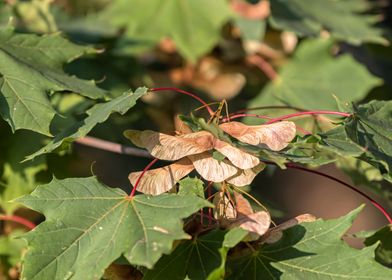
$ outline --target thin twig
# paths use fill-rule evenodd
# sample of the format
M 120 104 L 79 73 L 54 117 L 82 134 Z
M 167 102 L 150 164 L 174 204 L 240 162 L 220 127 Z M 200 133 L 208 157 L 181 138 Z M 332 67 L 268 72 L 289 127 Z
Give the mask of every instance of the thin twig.
M 291 163 L 285 163 L 286 167 L 293 169 L 295 169 L 318 175 L 324 177 L 341 184 L 342 185 L 361 195 L 363 197 L 370 201 L 384 216 L 388 221 L 391 225 L 392 223 L 392 219 L 391 217 L 383 206 L 382 206 L 376 201 L 368 195 L 351 185 L 343 181 L 328 174 L 315 170 L 311 169 Z M 277 164 L 273 162 L 264 161 L 264 163 L 277 166 Z
M 121 154 L 130 155 L 139 157 L 152 158 L 152 156 L 146 151 L 142 149 L 127 146 L 100 139 L 94 137 L 86 136 L 84 137 L 79 139 L 74 142 L 87 146 L 92 147 L 99 149 L 116 153 Z

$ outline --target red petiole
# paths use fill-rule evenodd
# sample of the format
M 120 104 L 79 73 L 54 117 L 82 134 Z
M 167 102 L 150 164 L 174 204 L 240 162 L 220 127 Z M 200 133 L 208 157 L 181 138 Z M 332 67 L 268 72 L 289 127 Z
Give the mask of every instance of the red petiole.
M 185 91 L 177 88 L 165 87 L 161 87 L 163 88 L 153 88 L 149 90 L 153 92 L 166 91 L 174 91 L 190 96 L 198 101 L 203 104 L 203 105 L 208 111 L 211 116 L 212 114 L 213 116 L 214 112 L 208 104 L 202 99 L 198 96 L 190 92 Z
M 136 191 L 137 187 L 139 184 L 142 178 L 146 171 L 147 171 L 159 160 L 156 158 L 154 159 L 145 167 L 140 175 L 137 180 L 129 196 L 130 198 L 134 196 Z
M 11 221 L 23 225 L 30 230 L 34 229 L 36 226 L 34 223 L 26 219 L 19 216 L 11 215 L 0 215 L 0 220 L 7 221 Z
M 288 119 L 300 116 L 313 115 L 333 115 L 346 117 L 350 117 L 352 115 L 351 114 L 343 112 L 335 111 L 320 110 L 318 111 L 306 111 L 294 113 L 271 119 L 272 120 L 267 121 L 266 124 L 269 124 L 281 121 L 282 120 Z

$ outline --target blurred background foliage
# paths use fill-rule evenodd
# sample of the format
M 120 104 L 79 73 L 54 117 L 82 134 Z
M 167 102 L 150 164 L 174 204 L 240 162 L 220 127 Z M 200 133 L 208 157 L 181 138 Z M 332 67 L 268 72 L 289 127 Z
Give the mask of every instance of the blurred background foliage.
M 141 86 L 154 87 L 178 87 L 195 92 L 210 102 L 227 99 L 230 112 L 246 108 L 273 106 L 251 112 L 273 117 L 293 112 L 288 106 L 304 109 L 338 110 L 343 102 L 363 103 L 372 99 L 391 100 L 392 49 L 390 45 L 391 9 L 389 1 L 347 0 L 169 0 L 28 0 L 2 0 L 0 8 L 0 29 L 12 27 L 19 33 L 52 34 L 60 33 L 74 43 L 92 46 L 99 51 L 83 50 L 84 56 L 64 65 L 64 72 L 82 79 L 95 80 L 107 99 L 116 97 L 128 89 Z M 43 146 L 48 138 L 32 131 L 18 130 L 13 134 L 6 121 L 0 120 L 0 206 L 3 213 L 25 216 L 40 222 L 41 217 L 8 201 L 32 191 L 38 184 L 48 182 L 53 175 L 59 178 L 95 174 L 107 184 L 129 189 L 128 172 L 142 169 L 147 163 L 147 159 L 114 154 L 79 145 L 64 145 L 57 153 L 44 155 L 24 163 L 19 162 Z M 293 171 L 283 171 L 271 167 L 261 174 L 249 189 L 255 197 L 270 207 L 276 220 L 307 212 L 326 218 L 335 217 L 357 206 L 362 198 L 329 182 Z M 172 93 L 150 93 L 130 112 L 123 116 L 113 115 L 105 123 L 97 125 L 89 135 L 130 146 L 121 133 L 126 129 L 154 129 L 171 134 L 176 128 L 174 119 L 177 113 L 187 114 L 199 105 L 194 100 Z M 323 167 L 328 173 L 352 182 L 374 196 L 380 198 L 391 210 L 392 200 L 391 184 L 384 181 L 378 170 L 367 163 L 342 156 L 335 163 Z M 51 93 L 49 100 L 57 114 L 50 123 L 50 133 L 55 134 L 83 118 L 87 109 L 96 102 L 88 96 L 77 94 L 68 89 L 66 93 Z M 24 246 L 21 240 L 10 238 L 17 233 L 12 223 L 4 223 L 0 240 L 0 278 L 17 278 L 18 259 Z M 297 122 L 302 127 L 313 132 L 322 132 L 335 126 L 319 117 L 302 119 Z M 373 228 L 384 223 L 371 207 L 367 207 L 357 228 Z M 259 119 L 245 119 L 249 124 L 261 123 Z

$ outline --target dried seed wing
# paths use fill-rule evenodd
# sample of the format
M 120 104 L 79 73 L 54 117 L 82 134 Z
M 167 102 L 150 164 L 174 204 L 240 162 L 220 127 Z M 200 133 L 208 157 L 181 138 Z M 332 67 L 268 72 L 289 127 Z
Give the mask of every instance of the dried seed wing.
M 249 169 L 254 167 L 258 165 L 260 162 L 258 158 L 231 145 L 230 144 L 220 140 L 216 139 L 214 148 L 229 159 L 231 163 L 237 167 L 243 169 Z
M 237 213 L 232 203 L 229 199 L 223 192 L 220 192 L 214 196 L 213 203 L 215 207 L 214 210 L 214 217 L 220 221 L 222 225 L 228 224 L 229 221 L 235 219 L 237 215 Z
M 134 144 L 145 148 L 155 157 L 164 160 L 177 160 L 190 155 L 204 152 L 213 148 L 215 139 L 214 139 L 213 135 L 207 132 L 198 132 L 180 136 L 174 136 L 148 130 L 138 133 L 132 130 L 127 130 L 125 134 Z
M 296 131 L 296 127 L 294 123 L 289 121 L 284 121 L 280 122 L 271 124 L 254 126 L 248 126 L 239 122 L 231 122 L 225 123 L 220 125 L 223 131 L 242 142 L 252 145 L 256 145 L 263 144 L 267 145 L 270 149 L 274 151 L 278 151 L 286 147 L 291 140 L 295 137 Z
M 240 193 L 234 192 L 234 195 L 236 203 L 236 210 L 238 214 L 245 215 L 249 215 L 254 213 L 252 208 L 248 200 L 241 195 Z
M 137 190 L 143 193 L 149 194 L 156 195 L 166 192 L 172 188 L 178 181 L 190 173 L 194 168 L 191 162 L 186 158 L 167 166 L 160 168 L 149 170 L 145 172 L 138 185 Z M 129 174 L 129 179 L 132 185 L 134 185 L 142 172 L 134 172 Z
M 236 226 L 240 227 L 248 231 L 249 231 L 251 240 L 255 240 L 266 233 L 267 232 L 269 228 L 271 223 L 271 219 L 269 213 L 265 211 L 261 211 L 247 215 L 238 214 L 238 216 L 235 223 L 233 223 L 231 227 Z
M 237 174 L 236 174 L 232 177 L 231 177 L 226 181 L 230 184 L 240 187 L 248 185 L 252 182 L 259 172 L 261 172 L 265 167 L 265 163 L 261 163 L 254 168 L 242 170 L 238 170 Z
M 241 141 L 248 144 L 253 145 L 258 145 L 259 143 L 257 136 L 254 130 L 251 129 L 251 127 L 240 122 L 238 122 L 232 121 L 234 122 L 229 122 L 221 124 L 220 127 L 224 132 Z
M 197 172 L 206 180 L 214 182 L 221 182 L 231 177 L 237 173 L 237 168 L 230 164 L 227 160 L 219 161 L 213 158 L 207 151 L 203 153 L 189 156 L 189 158 L 192 162 Z

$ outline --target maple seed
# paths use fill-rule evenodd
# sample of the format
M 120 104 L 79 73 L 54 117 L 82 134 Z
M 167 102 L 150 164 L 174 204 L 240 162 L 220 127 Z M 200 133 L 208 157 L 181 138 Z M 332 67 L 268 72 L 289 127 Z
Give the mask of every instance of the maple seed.
M 248 200 L 245 199 L 241 194 L 234 192 L 235 202 L 235 207 L 226 195 L 222 191 L 214 197 L 215 212 L 215 216 L 219 221 L 220 225 L 227 228 L 232 228 L 239 227 L 244 229 L 248 231 L 249 233 L 246 239 L 247 241 L 251 241 L 256 240 L 267 232 L 269 228 L 271 223 L 271 219 L 269 213 L 265 211 L 254 212 Z
M 208 131 L 199 131 L 175 136 L 148 130 L 144 131 L 128 130 L 123 134 L 138 147 L 145 148 L 157 159 L 179 161 L 168 166 L 147 171 L 137 186 L 138 191 L 149 194 L 156 195 L 169 191 L 178 181 L 187 175 L 194 169 L 207 181 L 216 182 L 222 182 L 226 180 L 233 185 L 242 186 L 250 184 L 257 174 L 264 168 L 264 164 L 254 155 L 217 138 Z M 276 151 L 285 148 L 295 135 L 295 124 L 291 122 L 284 122 L 268 125 L 248 126 L 238 122 L 220 124 L 222 130 L 243 142 L 253 145 L 265 144 L 272 150 Z M 134 186 L 142 172 L 133 172 L 128 176 Z M 224 160 L 217 160 L 212 153 L 214 149 L 224 156 Z

